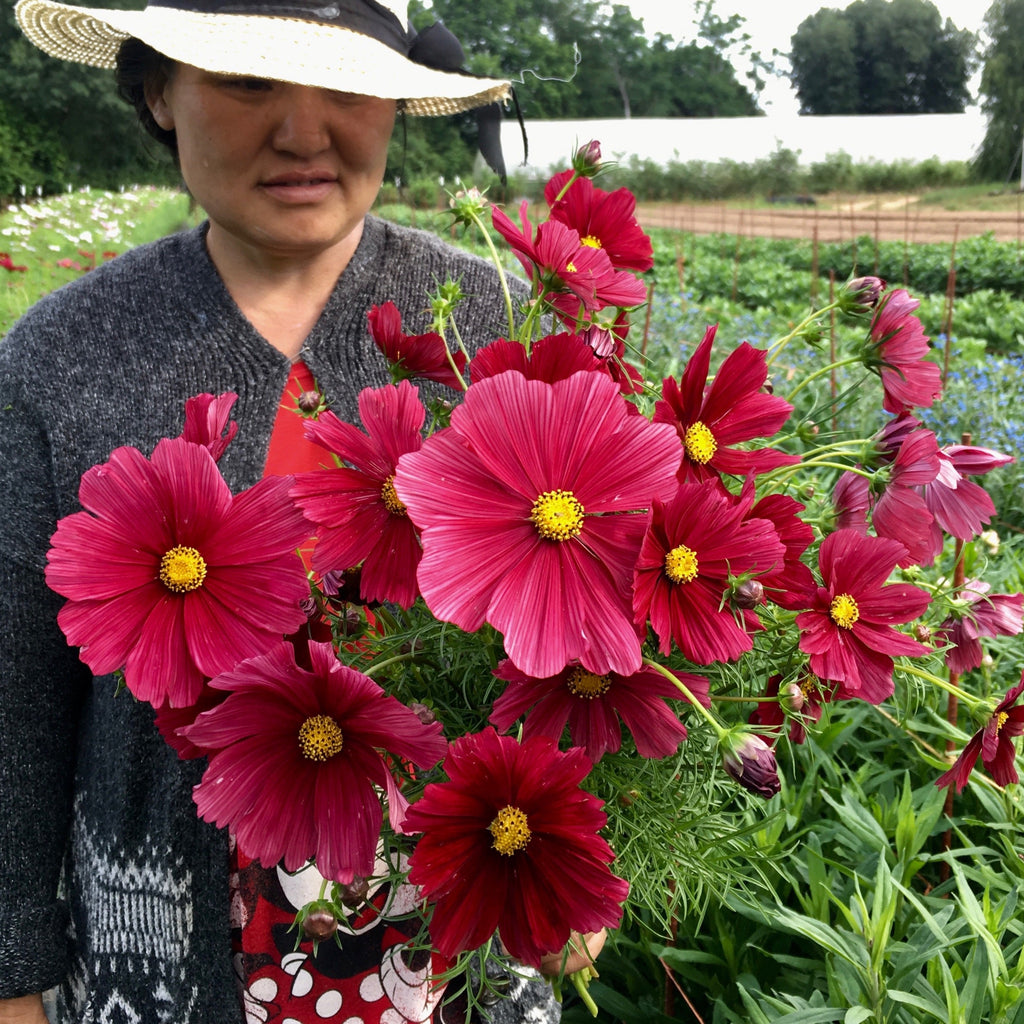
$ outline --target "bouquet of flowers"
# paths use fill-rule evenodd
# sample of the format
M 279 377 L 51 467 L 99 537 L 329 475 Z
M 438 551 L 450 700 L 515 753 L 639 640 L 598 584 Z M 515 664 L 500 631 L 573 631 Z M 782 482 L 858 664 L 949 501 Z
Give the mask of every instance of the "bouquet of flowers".
M 1024 731 L 1023 680 L 996 703 L 960 688 L 957 675 L 981 664 L 981 637 L 1022 631 L 1022 594 L 1000 594 L 945 563 L 994 516 L 991 499 L 975 480 L 1012 456 L 967 444 L 942 447 L 914 415 L 941 396 L 941 375 L 908 293 L 869 276 L 851 281 L 771 348 L 723 344 L 709 326 L 679 376 L 652 382 L 631 318 L 646 300 L 653 245 L 637 222 L 632 194 L 598 188 L 599 148 L 591 142 L 546 187 L 548 218 L 534 226 L 524 202 L 515 220 L 474 192 L 452 197 L 455 220 L 480 231 L 502 269 L 487 222 L 510 247 L 530 282 L 530 301 L 519 305 L 505 286 L 509 336 L 469 354 L 458 336 L 458 282 L 446 282 L 432 298 L 433 331 L 409 336 L 390 302 L 368 311 L 368 329 L 393 370 L 394 384 L 361 392 L 361 428 L 338 419 L 316 394 L 302 396 L 296 411 L 332 466 L 231 494 L 216 463 L 233 438 L 232 395 L 196 395 L 185 407 L 183 432 L 147 453 L 123 447 L 82 477 L 80 511 L 61 521 L 52 543 L 46 579 L 66 600 L 59 623 L 95 674 L 119 671 L 128 690 L 157 709 L 158 724 L 181 755 L 209 760 L 194 800 L 202 818 L 231 830 L 247 856 L 294 871 L 313 861 L 324 881 L 318 898 L 298 912 L 299 938 L 330 939 L 375 880 L 405 881 L 415 889 L 406 912 L 422 920 L 421 942 L 465 970 L 473 1000 L 488 983 L 479 957 L 502 957 L 536 966 L 588 933 L 618 927 L 625 911 L 666 932 L 709 873 L 720 869 L 742 828 L 729 814 L 751 794 L 770 800 L 781 788 L 773 749 L 783 736 L 799 744 L 835 701 L 887 702 L 900 683 L 948 689 L 981 725 L 937 784 L 964 787 L 978 758 L 998 786 L 1017 781 L 1012 737 Z M 836 398 L 822 391 L 815 414 L 794 425 L 794 398 L 827 387 L 839 364 L 860 364 L 880 381 L 879 430 L 866 440 L 818 434 Z M 808 374 L 783 398 L 768 379 L 791 346 L 816 341 L 830 315 L 861 326 L 860 349 Z M 573 977 L 584 996 L 588 969 Z

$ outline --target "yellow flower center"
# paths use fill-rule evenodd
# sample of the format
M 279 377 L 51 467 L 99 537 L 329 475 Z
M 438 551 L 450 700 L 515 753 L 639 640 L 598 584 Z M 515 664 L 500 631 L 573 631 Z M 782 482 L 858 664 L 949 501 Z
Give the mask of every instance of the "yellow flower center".
M 403 502 L 399 499 L 394 487 L 394 476 L 390 475 L 385 480 L 381 488 L 381 498 L 383 503 L 390 514 L 398 516 L 407 516 L 407 509 Z
M 571 491 L 555 490 L 542 493 L 533 503 L 530 518 L 540 535 L 546 539 L 562 541 L 577 537 L 582 529 L 584 514 L 583 506 Z
M 710 429 L 702 421 L 696 421 L 686 429 L 684 437 L 684 444 L 687 454 L 691 460 L 703 465 L 708 463 L 713 457 L 717 449 L 717 443 Z
M 580 666 L 574 666 L 566 677 L 566 686 L 574 696 L 589 700 L 602 696 L 611 687 L 611 680 L 609 675 L 597 675 L 584 669 Z
M 677 584 L 690 582 L 697 577 L 699 565 L 697 553 L 684 545 L 679 545 L 668 552 L 665 557 L 665 568 L 666 574 L 671 581 Z
M 319 714 L 306 719 L 300 727 L 298 736 L 300 749 L 304 757 L 313 761 L 326 762 L 341 752 L 343 745 L 343 734 L 337 722 L 329 715 Z
M 499 810 L 489 827 L 493 840 L 492 847 L 504 856 L 511 856 L 525 848 L 531 837 L 526 814 L 517 807 L 507 806 Z
M 995 732 L 998 733 L 1009 718 L 1008 712 L 1002 711 L 995 714 Z
M 582 245 L 599 249 L 603 248 L 601 241 L 598 237 L 592 235 L 582 236 L 580 240 Z
M 577 273 L 577 267 L 571 261 L 566 264 L 566 272 L 571 273 Z
M 207 565 L 198 551 L 192 547 L 176 546 L 165 553 L 160 561 L 159 579 L 170 591 L 177 593 L 186 593 L 201 588 L 207 574 Z
M 832 600 L 829 611 L 832 621 L 838 626 L 845 629 L 850 629 L 859 620 L 859 610 L 855 600 L 850 594 L 840 594 Z

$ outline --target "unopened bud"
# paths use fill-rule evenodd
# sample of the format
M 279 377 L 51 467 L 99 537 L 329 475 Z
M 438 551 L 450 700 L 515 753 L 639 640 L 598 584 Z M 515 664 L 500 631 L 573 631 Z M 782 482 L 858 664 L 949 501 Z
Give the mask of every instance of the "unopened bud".
M 794 714 L 799 713 L 806 703 L 806 696 L 801 686 L 795 682 L 790 682 L 780 689 L 779 693 L 781 706 L 787 711 Z
M 334 936 L 338 927 L 338 921 L 333 911 L 323 900 L 312 905 L 303 916 L 302 927 L 305 936 L 317 942 L 326 940 Z
M 595 139 L 579 147 L 572 161 L 573 168 L 581 177 L 594 177 L 600 168 L 602 155 L 599 142 Z
M 743 731 L 727 734 L 723 739 L 723 766 L 727 774 L 747 790 L 766 799 L 770 798 L 779 793 L 781 788 L 775 756 L 770 746 L 756 734 Z
M 925 644 L 931 640 L 932 632 L 928 626 L 922 623 L 920 623 L 914 626 L 913 631 L 914 638 L 919 642 Z
M 426 705 L 418 702 L 414 702 L 409 705 L 410 710 L 412 710 L 423 725 L 431 725 L 438 721 L 437 717 L 433 710 Z
M 319 392 L 312 390 L 305 390 L 300 393 L 296 400 L 297 405 L 300 411 L 309 414 L 315 413 L 320 409 L 322 401 L 322 397 Z
M 743 610 L 752 610 L 764 602 L 764 586 L 756 579 L 746 579 L 737 583 L 732 589 L 731 600 L 734 607 Z
M 365 903 L 369 892 L 369 879 L 356 875 L 350 883 L 336 885 L 335 890 L 337 897 L 345 907 L 353 910 L 357 909 Z
M 840 307 L 843 311 L 854 315 L 868 313 L 877 306 L 880 298 L 886 287 L 886 282 L 875 276 L 864 276 L 849 281 L 841 290 L 839 296 Z
M 978 539 L 986 548 L 989 554 L 993 556 L 998 554 L 1000 546 L 1000 537 L 996 530 L 988 529 L 981 532 Z

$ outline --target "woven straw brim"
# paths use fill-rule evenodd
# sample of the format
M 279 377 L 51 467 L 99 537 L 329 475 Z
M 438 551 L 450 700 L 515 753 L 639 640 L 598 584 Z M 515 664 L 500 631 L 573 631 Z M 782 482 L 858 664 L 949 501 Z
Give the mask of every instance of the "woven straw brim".
M 510 82 L 434 70 L 415 63 L 376 40 L 344 28 L 298 19 L 262 15 L 214 14 L 156 7 L 140 11 L 104 10 L 76 7 L 46 0 L 18 0 L 15 11 L 19 26 L 32 43 L 54 57 L 104 68 L 113 68 L 121 42 L 134 36 L 174 60 L 215 73 L 241 75 L 403 101 L 406 113 L 422 116 L 448 115 L 509 98 Z

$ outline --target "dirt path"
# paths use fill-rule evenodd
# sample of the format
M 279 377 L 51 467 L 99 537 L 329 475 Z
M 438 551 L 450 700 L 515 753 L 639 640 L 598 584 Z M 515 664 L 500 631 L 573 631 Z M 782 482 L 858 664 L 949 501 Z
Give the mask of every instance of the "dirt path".
M 812 239 L 816 235 L 820 242 L 843 242 L 867 235 L 882 241 L 938 242 L 952 243 L 954 239 L 991 232 L 997 240 L 1024 242 L 1024 211 L 946 211 L 923 206 L 909 198 L 810 205 L 789 204 L 758 208 L 741 208 L 717 204 L 638 204 L 637 214 L 641 224 L 647 228 L 667 227 L 697 234 L 721 232 L 751 236 Z

